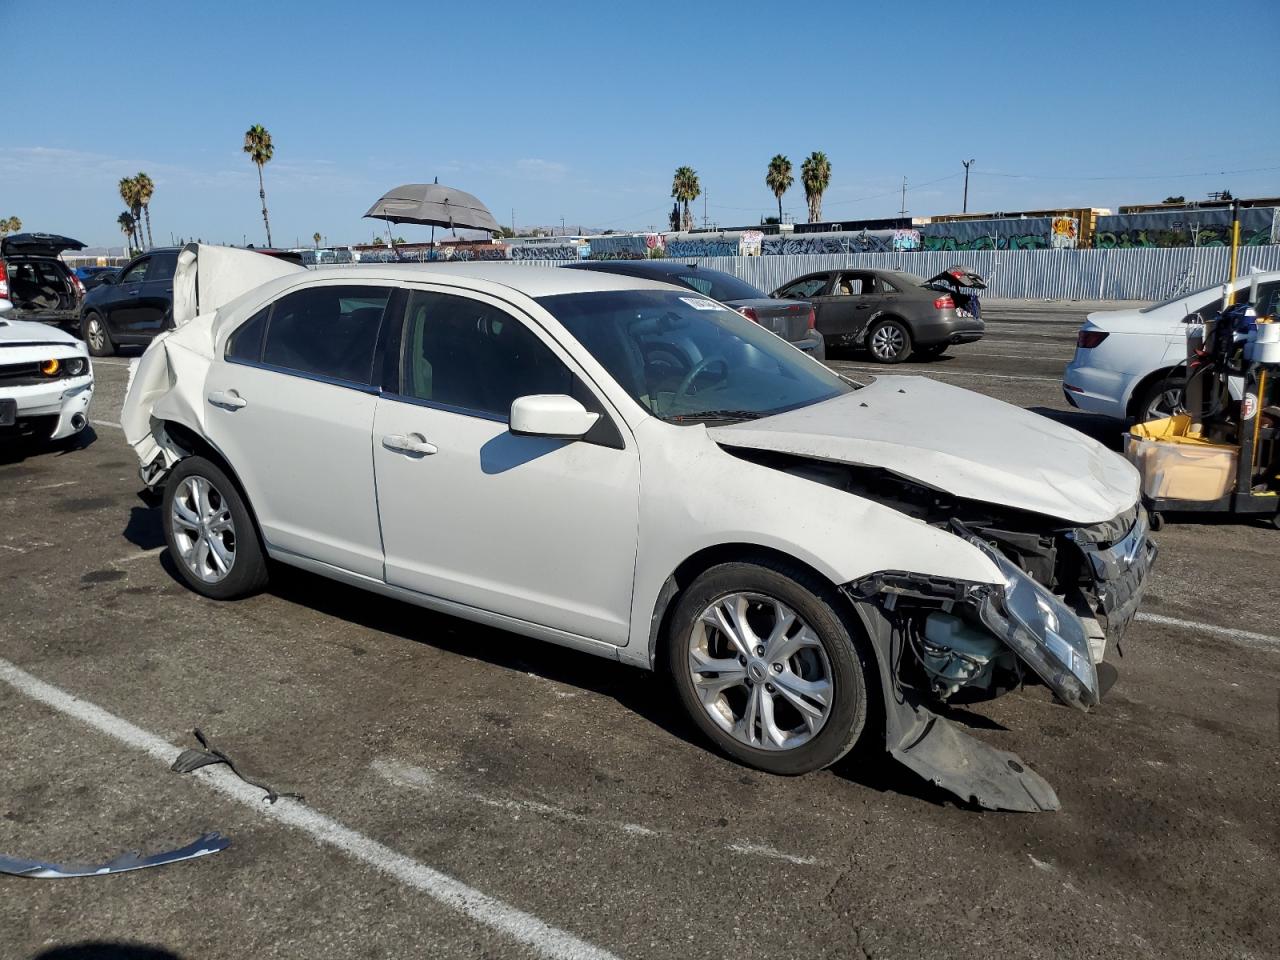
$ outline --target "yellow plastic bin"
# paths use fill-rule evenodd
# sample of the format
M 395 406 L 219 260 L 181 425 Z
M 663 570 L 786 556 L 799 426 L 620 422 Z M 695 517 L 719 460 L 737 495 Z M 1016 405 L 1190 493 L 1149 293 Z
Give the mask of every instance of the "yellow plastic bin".
M 1141 472 L 1143 492 L 1147 497 L 1193 501 L 1212 501 L 1227 495 L 1234 489 L 1239 453 L 1238 446 L 1213 443 L 1197 435 L 1189 435 L 1190 416 L 1178 415 L 1171 418 L 1135 425 L 1126 436 L 1125 455 Z

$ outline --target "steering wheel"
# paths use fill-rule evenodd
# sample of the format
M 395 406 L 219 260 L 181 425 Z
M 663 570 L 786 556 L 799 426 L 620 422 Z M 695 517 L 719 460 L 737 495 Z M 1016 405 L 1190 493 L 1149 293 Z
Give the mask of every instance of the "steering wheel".
M 723 373 L 720 379 L 727 378 L 730 369 L 728 362 L 722 357 L 706 357 L 695 364 L 683 378 L 675 390 L 674 397 L 678 398 L 687 394 L 697 377 L 712 366 L 718 364 L 723 367 Z

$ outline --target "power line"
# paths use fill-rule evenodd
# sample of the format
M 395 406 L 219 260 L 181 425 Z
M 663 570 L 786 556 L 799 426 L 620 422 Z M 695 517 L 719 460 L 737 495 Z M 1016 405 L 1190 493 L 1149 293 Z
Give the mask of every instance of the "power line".
M 983 171 L 975 170 L 972 176 L 997 177 L 1011 179 L 1024 179 L 1058 181 L 1121 181 L 1144 180 L 1163 180 L 1215 176 L 1223 176 L 1280 170 L 1280 166 L 1266 167 L 1158 175 L 1129 175 L 1075 176 L 1039 175 Z

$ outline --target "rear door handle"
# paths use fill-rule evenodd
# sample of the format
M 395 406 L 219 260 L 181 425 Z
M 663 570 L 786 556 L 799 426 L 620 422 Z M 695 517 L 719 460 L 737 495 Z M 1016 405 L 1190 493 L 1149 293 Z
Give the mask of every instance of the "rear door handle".
M 217 391 L 209 394 L 207 397 L 208 402 L 216 406 L 222 407 L 229 410 L 237 410 L 246 407 L 249 402 L 243 398 L 234 390 L 228 391 Z
M 431 455 L 436 453 L 438 448 L 419 434 L 412 434 L 408 435 L 383 435 L 381 443 L 387 449 L 402 453 L 418 455 Z

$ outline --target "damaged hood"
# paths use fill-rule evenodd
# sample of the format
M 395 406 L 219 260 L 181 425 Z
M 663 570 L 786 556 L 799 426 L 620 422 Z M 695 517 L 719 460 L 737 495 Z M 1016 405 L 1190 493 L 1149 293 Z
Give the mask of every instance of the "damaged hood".
M 210 313 L 239 296 L 272 279 L 305 271 L 305 267 L 254 250 L 193 243 L 185 245 L 179 254 L 173 282 L 173 322 L 178 328 L 203 313 Z
M 838 398 L 764 419 L 708 429 L 708 436 L 723 446 L 777 452 L 854 465 L 881 468 L 958 497 L 1007 506 L 1081 524 L 1101 523 L 1132 507 L 1139 495 L 1139 474 L 1126 460 L 1078 431 L 993 398 L 922 377 L 886 376 L 863 388 Z

